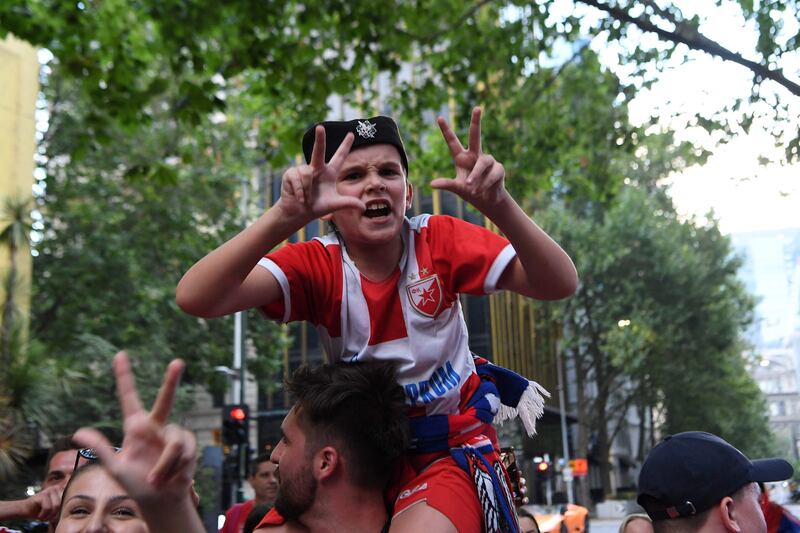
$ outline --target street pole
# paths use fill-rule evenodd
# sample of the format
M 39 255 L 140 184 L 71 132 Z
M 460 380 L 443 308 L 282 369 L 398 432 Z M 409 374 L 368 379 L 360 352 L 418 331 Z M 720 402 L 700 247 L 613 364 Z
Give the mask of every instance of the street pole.
M 239 378 L 234 387 L 234 403 L 245 404 L 245 371 L 246 373 L 244 352 L 246 324 L 246 315 L 241 311 L 235 314 L 234 335 L 234 354 L 233 369 L 239 371 Z M 248 225 L 249 184 L 247 177 L 242 177 L 241 182 L 240 210 L 241 220 L 241 224 L 244 229 Z
M 245 404 L 245 375 L 246 371 L 244 354 L 246 319 L 244 312 L 240 311 L 234 314 L 233 370 L 238 373 L 238 379 L 233 379 L 231 394 L 232 403 Z M 243 481 L 246 476 L 246 467 L 248 443 L 238 445 L 237 456 L 237 475 L 231 487 L 232 495 L 232 501 L 239 502 L 244 501 Z M 241 182 L 240 208 L 241 222 L 243 227 L 247 226 L 248 219 L 249 185 L 246 177 L 242 177 Z
M 232 389 L 231 392 L 231 403 L 242 403 L 244 396 L 243 383 L 241 379 L 241 372 L 243 361 L 242 353 L 243 321 L 243 312 L 239 311 L 234 314 L 234 330 L 233 353 L 232 370 L 240 374 L 231 380 Z
M 565 463 L 562 473 L 565 484 L 567 488 L 567 500 L 569 504 L 574 504 L 573 475 L 569 464 L 570 460 L 566 416 L 565 397 L 563 373 L 560 340 L 556 345 L 557 380 L 558 380 L 559 399 L 563 456 Z

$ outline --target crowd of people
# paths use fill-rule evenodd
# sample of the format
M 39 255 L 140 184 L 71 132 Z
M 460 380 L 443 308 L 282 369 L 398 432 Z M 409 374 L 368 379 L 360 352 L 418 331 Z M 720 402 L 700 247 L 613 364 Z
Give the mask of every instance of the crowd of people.
M 535 518 L 517 510 L 493 423 L 517 416 L 531 437 L 548 393 L 535 382 L 471 353 L 459 295 L 485 295 L 502 289 L 545 301 L 569 297 L 579 281 L 571 258 L 521 208 L 505 188 L 505 167 L 482 149 L 480 108 L 472 111 L 466 148 L 443 117 L 437 122 L 453 161 L 455 177 L 433 179 L 429 186 L 454 193 L 480 211 L 500 233 L 443 215 L 405 216 L 413 197 L 407 154 L 396 123 L 388 117 L 322 122 L 309 128 L 301 140 L 306 162 L 284 172 L 279 200 L 254 223 L 192 266 L 177 285 L 176 300 L 185 312 L 209 319 L 256 307 L 276 322 L 307 321 L 316 327 L 330 364 L 297 369 L 286 384 L 296 402 L 281 424 L 282 437 L 269 456 L 258 456 L 249 479 L 256 497 L 228 510 L 222 531 L 297 532 L 538 532 Z M 193 488 L 197 444 L 191 432 L 167 422 L 184 363 L 175 360 L 167 367 L 161 388 L 150 412 L 141 405 L 126 353 L 114 358 L 114 371 L 123 419 L 124 438 L 119 449 L 91 427 L 76 432 L 69 447 L 55 452 L 48 462 L 48 475 L 41 492 L 27 500 L 0 503 L 0 520 L 28 516 L 48 521 L 53 532 L 199 532 L 204 531 L 197 512 L 197 496 Z M 648 514 L 626 520 L 622 532 L 650 525 L 655 532 L 720 531 L 767 533 L 758 483 L 791 477 L 792 467 L 780 459 L 751 462 L 729 444 L 712 435 L 696 432 L 673 435 L 654 448 L 641 470 L 639 502 Z M 330 224 L 332 232 L 307 242 L 279 245 L 317 218 Z

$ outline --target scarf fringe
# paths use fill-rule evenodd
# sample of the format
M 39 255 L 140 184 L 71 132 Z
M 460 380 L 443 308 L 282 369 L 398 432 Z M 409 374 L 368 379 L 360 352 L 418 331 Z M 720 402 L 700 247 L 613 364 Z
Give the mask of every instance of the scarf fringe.
M 493 423 L 502 424 L 506 421 L 514 418 L 519 417 L 529 437 L 533 437 L 536 433 L 536 420 L 542 417 L 544 412 L 545 397 L 550 398 L 550 393 L 536 382 L 530 380 L 528 386 L 522 395 L 516 407 L 513 407 L 502 404 L 494 418 Z

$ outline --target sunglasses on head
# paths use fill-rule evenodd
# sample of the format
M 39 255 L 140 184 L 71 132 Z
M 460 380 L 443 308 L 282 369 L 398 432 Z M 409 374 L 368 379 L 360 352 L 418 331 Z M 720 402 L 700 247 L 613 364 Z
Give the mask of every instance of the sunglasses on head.
M 83 448 L 77 450 L 76 458 L 73 470 L 73 472 L 78 468 L 81 457 L 89 461 L 98 461 L 99 457 L 94 448 Z M 116 453 L 120 452 L 122 448 L 110 446 L 110 448 Z

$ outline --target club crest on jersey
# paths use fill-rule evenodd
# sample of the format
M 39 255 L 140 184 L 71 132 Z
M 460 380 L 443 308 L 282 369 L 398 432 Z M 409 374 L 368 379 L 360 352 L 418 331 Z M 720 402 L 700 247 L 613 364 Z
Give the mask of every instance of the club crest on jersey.
M 435 317 L 442 303 L 442 290 L 438 275 L 434 274 L 407 285 L 406 289 L 410 304 L 417 311 L 423 315 L 429 317 Z

